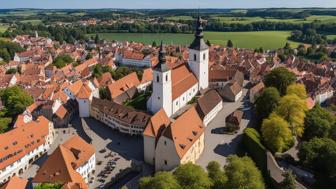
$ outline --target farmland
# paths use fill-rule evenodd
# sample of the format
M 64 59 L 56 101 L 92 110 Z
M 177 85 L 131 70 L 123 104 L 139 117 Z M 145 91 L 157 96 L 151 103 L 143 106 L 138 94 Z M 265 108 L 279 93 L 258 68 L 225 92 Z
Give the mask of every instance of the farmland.
M 210 41 L 212 44 L 226 45 L 228 40 L 232 40 L 235 46 L 242 48 L 250 48 L 252 49 L 262 47 L 265 49 L 276 49 L 284 46 L 285 43 L 288 42 L 287 38 L 290 34 L 290 32 L 282 31 L 264 31 L 260 32 L 205 32 L 205 39 Z M 148 44 L 152 44 L 153 41 L 157 41 L 155 42 L 158 43 L 162 40 L 167 44 L 173 44 L 186 45 L 190 44 L 193 39 L 193 35 L 189 34 L 180 34 L 162 33 L 158 34 L 138 33 L 100 33 L 99 35 L 101 39 L 123 41 L 133 41 L 140 42 Z M 289 42 L 294 46 L 295 46 L 299 43 Z
M 31 23 L 33 25 L 37 25 L 42 24 L 42 21 L 38 19 L 32 19 L 30 20 L 22 20 L 21 23 Z
M 266 21 L 273 22 L 278 22 L 297 23 L 308 23 L 317 22 L 328 23 L 332 23 L 336 22 L 336 16 L 320 15 L 315 15 L 302 19 L 280 19 L 272 18 L 252 17 L 234 17 L 214 16 L 209 17 L 214 20 L 218 20 L 222 22 L 229 23 L 237 23 L 246 24 L 254 22 Z

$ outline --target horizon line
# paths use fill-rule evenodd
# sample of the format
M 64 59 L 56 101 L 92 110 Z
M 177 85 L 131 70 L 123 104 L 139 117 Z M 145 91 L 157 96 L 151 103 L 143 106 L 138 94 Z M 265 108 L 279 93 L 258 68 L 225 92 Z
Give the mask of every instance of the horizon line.
M 0 10 L 7 10 L 18 9 L 22 10 L 26 9 L 45 10 L 105 10 L 109 9 L 128 10 L 205 10 L 210 9 L 215 10 L 234 9 L 241 9 L 245 10 L 254 9 L 284 9 L 282 8 L 291 9 L 336 9 L 336 7 L 257 7 L 251 8 L 253 7 L 245 8 L 210 8 L 212 7 L 206 8 L 114 8 L 110 7 L 112 8 L 0 8 Z

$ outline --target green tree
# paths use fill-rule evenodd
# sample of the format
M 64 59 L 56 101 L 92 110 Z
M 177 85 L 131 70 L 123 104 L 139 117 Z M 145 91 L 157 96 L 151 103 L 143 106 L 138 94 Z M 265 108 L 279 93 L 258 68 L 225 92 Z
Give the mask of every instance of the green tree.
M 61 189 L 63 185 L 64 184 L 56 183 L 41 183 L 43 184 L 38 184 L 38 185 L 33 188 L 35 189 Z
M 293 143 L 293 138 L 290 128 L 289 130 L 289 125 L 284 119 L 277 115 L 273 113 L 268 119 L 264 119 L 261 130 L 263 138 L 265 142 L 265 145 L 273 152 L 282 152 L 290 147 Z
M 108 90 L 107 87 L 102 87 L 100 88 L 99 89 L 99 95 L 101 99 L 106 99 L 110 100 L 111 98 Z
M 1 91 L 0 96 L 3 103 L 6 108 L 6 116 L 11 117 L 15 117 L 19 114 L 23 113 L 27 106 L 31 105 L 33 102 L 33 100 L 31 96 L 29 96 L 27 92 L 21 88 L 17 86 L 13 86 L 15 87 L 6 88 L 5 90 Z
M 300 147 L 298 155 L 301 163 L 305 166 L 312 169 L 314 172 L 319 188 L 330 188 L 330 186 L 336 186 L 336 142 L 328 138 L 314 138 L 307 142 L 303 142 Z
M 67 55 L 61 55 L 57 56 L 53 62 L 53 65 L 57 67 L 58 68 L 62 68 L 71 63 L 75 61 L 74 60 L 71 56 Z
M 140 179 L 139 185 L 140 189 L 180 189 L 181 187 L 178 183 L 177 181 L 172 174 L 173 173 L 167 172 L 157 172 L 154 177 L 144 177 Z
M 331 134 L 330 135 L 332 125 L 335 123 L 335 119 L 333 115 L 328 111 L 323 108 L 319 105 L 317 105 L 312 109 L 308 111 L 307 110 L 306 116 L 304 122 L 305 130 L 304 128 L 303 139 L 307 141 L 315 137 L 321 138 L 325 137 L 329 137 Z
M 6 73 L 7 74 L 13 74 L 17 73 L 18 70 L 15 68 L 11 68 L 7 70 Z
M 203 169 L 203 168 L 197 165 L 190 163 L 186 163 L 188 164 L 181 165 L 175 170 L 173 174 L 174 174 L 179 184 L 181 185 L 182 189 L 208 189 L 210 188 L 212 184 L 207 174 Z
M 100 39 L 98 34 L 96 34 L 95 38 L 95 42 L 96 44 L 100 42 Z
M 303 99 L 307 99 L 308 96 L 306 90 L 305 86 L 302 84 L 291 84 L 291 85 L 287 87 L 286 93 L 287 95 L 294 94 L 298 96 L 299 98 Z
M 296 77 L 295 74 L 294 74 L 283 67 L 279 67 L 272 70 L 270 73 L 265 76 L 264 81 L 265 85 L 268 87 L 276 87 L 282 96 L 285 95 L 286 91 L 288 86 L 292 84 L 296 81 Z
M 2 58 L 5 62 L 9 62 L 11 59 L 11 57 L 8 51 L 6 50 L 8 49 L 0 49 L 0 58 Z
M 280 189 L 296 189 L 296 186 L 295 177 L 291 171 L 288 171 L 283 174 L 284 178 L 284 179 L 280 184 Z
M 273 87 L 269 87 L 264 90 L 256 100 L 256 111 L 258 118 L 260 121 L 267 117 L 275 110 L 278 105 L 281 98 L 279 93 L 277 89 Z
M 224 188 L 233 189 L 264 189 L 265 187 L 264 181 L 260 171 L 255 165 L 251 158 L 250 158 L 246 156 L 241 158 L 235 155 L 233 156 L 229 156 L 227 160 L 228 164 L 224 167 L 224 170 L 228 180 Z
M 227 177 L 226 177 L 224 172 L 221 168 L 221 166 L 218 162 L 214 161 L 212 161 L 207 165 L 207 169 L 209 177 L 212 183 L 212 189 L 222 189 L 224 185 L 225 185 L 227 181 Z
M 296 95 L 287 95 L 283 97 L 282 97 L 277 108 L 276 108 L 275 112 L 289 123 L 292 131 L 293 135 L 301 137 L 303 133 L 304 129 L 304 124 L 305 112 L 307 108 L 306 100 L 301 99 Z
M 227 45 L 228 48 L 233 48 L 233 42 L 230 40 L 228 40 Z
M 12 118 L 0 118 L 0 134 L 3 133 L 7 132 L 9 129 L 9 125 L 12 121 Z
M 153 41 L 152 43 L 152 47 L 157 47 L 157 45 L 156 41 Z

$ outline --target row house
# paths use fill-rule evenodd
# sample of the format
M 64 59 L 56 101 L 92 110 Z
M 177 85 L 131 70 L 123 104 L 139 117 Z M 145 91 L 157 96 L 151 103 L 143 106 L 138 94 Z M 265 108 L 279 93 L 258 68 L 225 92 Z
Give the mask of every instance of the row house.
M 119 131 L 119 132 L 131 135 L 141 135 L 146 127 L 147 124 L 150 118 L 150 116 L 145 113 L 135 110 L 129 107 L 125 106 L 119 104 L 108 100 L 104 100 L 96 98 L 93 98 L 90 114 L 93 118 L 105 124 L 111 128 Z
M 120 60 L 121 65 L 125 66 L 129 66 L 141 68 L 146 67 L 152 67 L 153 63 L 153 62 L 155 59 L 156 58 L 150 55 L 145 56 L 144 54 L 140 52 L 136 52 L 127 50 L 128 51 L 124 51 L 119 60 Z
M 35 120 L 21 125 L 7 132 L 0 135 L 0 140 L 2 141 L 0 145 L 0 183 L 3 183 L 9 180 L 13 177 L 23 173 L 24 171 L 28 169 L 29 165 L 40 157 L 49 150 L 52 143 L 54 139 L 54 132 L 53 123 L 49 121 L 42 116 Z

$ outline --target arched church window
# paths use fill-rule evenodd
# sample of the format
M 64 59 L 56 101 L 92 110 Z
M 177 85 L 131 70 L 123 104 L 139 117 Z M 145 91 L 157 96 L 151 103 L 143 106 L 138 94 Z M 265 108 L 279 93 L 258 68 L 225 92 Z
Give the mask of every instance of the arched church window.
M 197 56 L 198 55 L 194 54 L 194 61 L 197 61 Z

